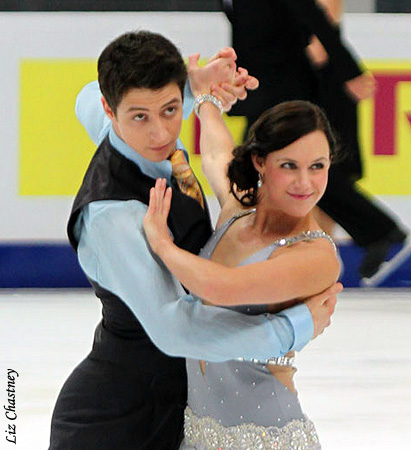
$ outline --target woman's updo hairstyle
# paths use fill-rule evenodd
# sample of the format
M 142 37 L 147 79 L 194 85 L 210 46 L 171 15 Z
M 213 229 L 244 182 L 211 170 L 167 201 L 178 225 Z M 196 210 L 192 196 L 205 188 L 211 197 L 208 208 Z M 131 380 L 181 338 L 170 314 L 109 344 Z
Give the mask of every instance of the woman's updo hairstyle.
M 324 113 L 318 106 L 304 100 L 296 100 L 281 103 L 265 111 L 252 126 L 244 143 L 233 150 L 233 158 L 228 167 L 228 174 L 231 192 L 242 205 L 249 207 L 257 205 L 258 187 L 258 173 L 253 164 L 252 155 L 265 159 L 268 154 L 282 149 L 304 136 L 316 130 L 323 131 L 329 143 L 331 160 L 333 159 L 336 149 L 336 141 L 328 121 Z

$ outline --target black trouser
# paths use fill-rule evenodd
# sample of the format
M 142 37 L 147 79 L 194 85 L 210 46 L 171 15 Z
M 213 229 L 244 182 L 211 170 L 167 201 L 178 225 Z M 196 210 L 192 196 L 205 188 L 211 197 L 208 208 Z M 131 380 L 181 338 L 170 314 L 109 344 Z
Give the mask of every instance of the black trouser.
M 337 139 L 343 153 L 341 162 L 330 167 L 329 180 L 326 193 L 319 203 L 320 208 L 326 212 L 330 217 L 347 231 L 357 245 L 366 246 L 383 238 L 397 227 L 396 223 L 355 184 L 355 180 L 362 176 L 362 168 L 358 132 L 358 123 L 357 104 L 350 97 L 344 89 L 344 85 L 339 82 L 336 70 L 332 65 L 327 65 L 318 71 L 319 83 L 319 102 L 324 109 L 336 134 Z
M 58 398 L 53 415 L 49 450 L 171 450 L 178 449 L 183 437 L 184 411 L 187 391 L 185 368 L 183 373 L 170 375 L 165 365 L 157 367 L 157 373 L 153 373 L 144 363 L 138 367 L 139 355 L 135 354 L 134 365 L 129 361 L 125 364 L 95 359 L 92 352 L 73 372 L 64 385 Z M 117 342 L 117 351 L 121 353 Z

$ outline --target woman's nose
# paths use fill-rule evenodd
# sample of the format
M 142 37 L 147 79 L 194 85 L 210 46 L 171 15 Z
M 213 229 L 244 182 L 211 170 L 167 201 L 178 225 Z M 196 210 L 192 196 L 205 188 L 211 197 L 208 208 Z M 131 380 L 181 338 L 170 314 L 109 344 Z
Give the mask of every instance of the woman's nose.
M 296 179 L 298 186 L 302 189 L 309 187 L 311 185 L 310 174 L 305 170 L 302 170 L 298 171 L 297 179 Z

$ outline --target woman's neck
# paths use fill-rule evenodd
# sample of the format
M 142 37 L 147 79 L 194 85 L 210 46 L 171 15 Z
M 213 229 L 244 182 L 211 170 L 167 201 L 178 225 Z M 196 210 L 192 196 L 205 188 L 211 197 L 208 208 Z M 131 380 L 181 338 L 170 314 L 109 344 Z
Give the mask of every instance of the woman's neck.
M 257 206 L 255 214 L 250 216 L 250 227 L 255 235 L 263 239 L 269 238 L 273 239 L 281 237 L 298 235 L 304 231 L 319 227 L 310 213 L 302 217 L 293 217 L 286 214 L 282 211 L 276 210 L 271 208 L 267 208 L 261 205 L 262 206 Z

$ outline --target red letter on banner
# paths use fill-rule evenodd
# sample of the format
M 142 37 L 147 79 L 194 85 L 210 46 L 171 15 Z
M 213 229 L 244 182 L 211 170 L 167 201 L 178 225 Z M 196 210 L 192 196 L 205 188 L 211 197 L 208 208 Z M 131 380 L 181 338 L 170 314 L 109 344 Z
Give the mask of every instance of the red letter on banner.
M 374 124 L 374 155 L 394 155 L 396 147 L 395 144 L 395 129 L 396 119 L 395 115 L 396 97 L 396 87 L 399 82 L 411 82 L 411 75 L 402 75 L 374 74 L 377 82 L 377 89 L 375 97 Z M 409 114 L 407 116 L 410 121 Z

